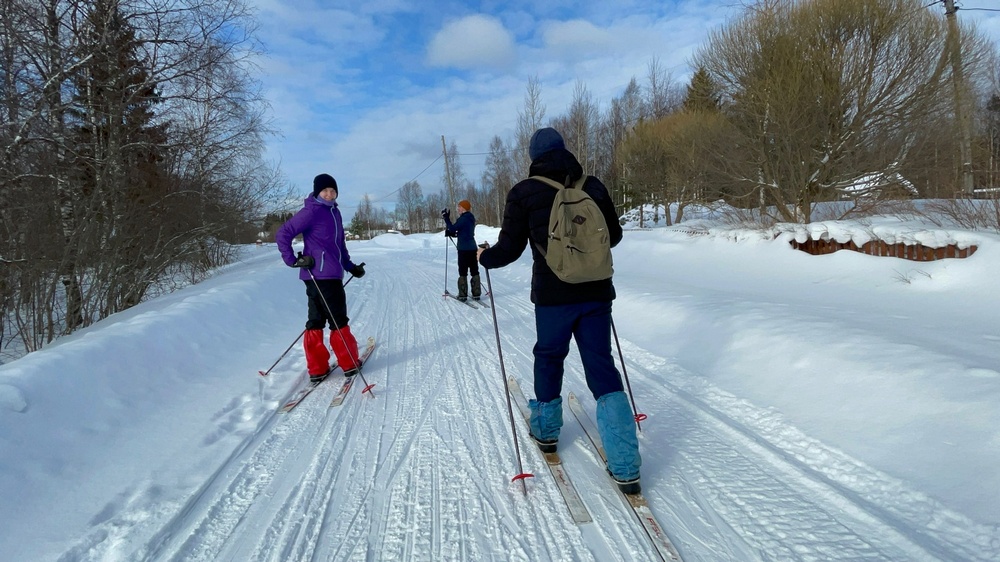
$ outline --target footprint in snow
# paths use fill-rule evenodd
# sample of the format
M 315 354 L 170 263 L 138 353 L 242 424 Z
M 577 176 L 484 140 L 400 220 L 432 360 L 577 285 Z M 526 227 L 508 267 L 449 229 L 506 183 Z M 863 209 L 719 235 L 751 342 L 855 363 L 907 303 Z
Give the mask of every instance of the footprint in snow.
M 20 389 L 12 385 L 0 384 L 0 409 L 7 410 L 20 413 L 26 411 L 28 404 L 26 398 Z

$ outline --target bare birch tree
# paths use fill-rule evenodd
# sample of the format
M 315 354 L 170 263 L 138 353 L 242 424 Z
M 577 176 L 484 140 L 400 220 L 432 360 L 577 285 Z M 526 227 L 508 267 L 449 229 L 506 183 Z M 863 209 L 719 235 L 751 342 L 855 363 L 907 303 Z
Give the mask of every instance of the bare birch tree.
M 517 177 L 522 178 L 527 177 L 530 164 L 530 159 L 528 153 L 529 141 L 534 132 L 542 127 L 542 123 L 545 115 L 545 105 L 541 103 L 541 90 L 537 76 L 529 79 L 524 100 L 524 105 L 518 116 L 514 142 L 517 149 L 514 154 L 515 170 Z
M 424 231 L 425 226 L 422 219 L 423 197 L 420 183 L 414 180 L 406 182 L 399 192 L 397 199 L 396 210 L 400 214 L 399 218 L 404 221 L 405 227 L 410 233 L 420 232 Z
M 597 153 L 596 174 L 607 186 L 618 208 L 624 208 L 631 197 L 626 179 L 627 171 L 625 164 L 618 157 L 620 147 L 626 140 L 641 119 L 642 111 L 641 90 L 634 76 L 620 95 L 613 98 L 607 111 L 600 121 L 597 139 Z
M 599 110 L 595 101 L 583 82 L 577 81 L 575 86 L 573 99 L 566 115 L 553 120 L 552 124 L 562 135 L 567 148 L 576 155 L 584 170 L 584 174 L 596 174 L 596 169 L 599 116 Z
M 477 222 L 484 224 L 492 224 L 497 226 L 501 224 L 507 194 L 512 186 L 521 178 L 516 175 L 515 168 L 515 150 L 505 144 L 499 136 L 494 136 L 490 144 L 490 152 L 486 160 L 486 166 L 482 174 L 481 182 L 485 197 L 485 206 L 483 216 L 477 215 Z

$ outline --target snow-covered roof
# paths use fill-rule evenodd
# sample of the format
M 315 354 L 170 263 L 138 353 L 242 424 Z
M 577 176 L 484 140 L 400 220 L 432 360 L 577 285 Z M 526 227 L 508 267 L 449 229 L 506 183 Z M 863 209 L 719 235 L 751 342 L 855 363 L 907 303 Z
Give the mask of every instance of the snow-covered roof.
M 914 196 L 919 195 L 916 187 L 899 173 L 886 174 L 882 172 L 875 172 L 862 175 L 852 182 L 846 185 L 838 186 L 838 190 L 850 195 L 862 195 L 880 190 L 886 187 L 893 186 L 897 186 L 902 188 Z

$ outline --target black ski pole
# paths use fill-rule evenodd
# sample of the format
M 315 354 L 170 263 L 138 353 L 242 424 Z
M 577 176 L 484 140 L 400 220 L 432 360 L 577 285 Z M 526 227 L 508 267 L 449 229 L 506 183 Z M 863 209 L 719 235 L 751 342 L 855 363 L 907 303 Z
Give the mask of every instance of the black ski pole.
M 646 414 L 638 413 L 626 368 L 621 347 L 617 333 L 614 321 L 612 316 L 611 323 L 612 331 L 622 367 L 622 371 L 627 391 L 631 402 L 635 421 L 638 429 L 641 433 L 641 426 L 640 422 L 647 418 Z
M 303 336 L 305 332 L 305 328 L 299 335 L 267 370 L 268 371 L 259 371 L 259 374 L 263 377 L 267 377 L 271 371 L 287 354 L 292 348 Z
M 446 248 L 445 271 L 445 283 L 444 296 L 448 296 L 450 294 L 448 288 L 447 280 L 448 260 L 448 247 L 446 242 Z M 454 239 L 452 239 L 446 235 L 446 240 L 451 240 L 452 245 L 454 245 L 456 249 L 456 256 L 458 251 L 457 244 Z
M 445 263 L 444 286 L 444 296 L 448 295 L 448 285 L 447 281 L 448 275 L 447 273 L 448 269 L 448 248 L 449 250 L 448 242 L 447 231 L 445 231 L 445 238 L 446 242 L 445 247 L 446 250 L 445 255 Z
M 501 373 L 506 395 L 508 412 L 513 438 L 518 469 L 518 473 L 511 481 L 521 480 L 523 492 L 525 496 L 527 492 L 525 481 L 526 479 L 535 475 L 524 472 L 517 436 L 516 427 L 514 420 L 513 407 L 502 354 L 501 342 L 499 333 L 495 302 L 492 290 L 491 281 L 488 269 L 484 268 L 490 300 L 495 335 Z M 485 243 L 479 247 L 489 247 Z
M 332 328 L 339 333 L 340 328 L 333 316 L 332 311 L 321 290 L 316 279 L 313 275 L 310 269 L 306 269 L 310 276 L 328 314 Z M 375 385 L 369 385 L 363 375 L 361 363 L 356 363 L 357 372 L 356 376 L 360 376 L 365 387 L 362 391 L 363 395 L 366 391 L 372 397 L 374 397 L 372 389 Z M 342 333 L 340 336 L 345 348 L 349 345 Z M 359 266 L 365 266 L 364 261 Z

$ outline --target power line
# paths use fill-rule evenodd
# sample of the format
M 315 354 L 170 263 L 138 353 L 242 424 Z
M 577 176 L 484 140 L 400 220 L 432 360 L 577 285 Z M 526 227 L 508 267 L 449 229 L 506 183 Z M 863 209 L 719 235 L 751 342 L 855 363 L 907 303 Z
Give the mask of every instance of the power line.
M 441 154 L 419 173 L 409 181 L 414 181 L 421 176 L 431 167 L 445 155 Z M 488 156 L 494 153 L 492 152 L 481 152 L 477 153 L 456 153 L 455 155 L 460 157 L 471 156 Z M 377 199 L 372 202 L 384 200 L 396 194 L 401 190 L 403 186 Z M 511 153 L 520 150 L 520 147 L 513 147 L 515 148 L 504 149 L 501 151 Z
M 907 14 L 909 16 L 918 13 L 935 5 L 944 3 L 944 0 L 933 0 L 933 1 L 921 7 L 916 9 L 912 12 Z
M 422 175 L 432 166 L 439 160 L 443 157 L 443 155 L 439 155 L 419 173 L 406 183 L 414 181 Z M 398 193 L 405 185 L 405 184 L 395 190 L 379 198 L 373 201 L 381 201 L 386 199 Z
M 992 8 L 966 8 L 956 4 L 955 11 L 956 12 L 960 10 L 967 11 L 977 11 L 996 12 L 1000 12 L 1000 9 Z M 913 14 L 936 5 L 944 3 L 944 0 L 933 0 L 927 4 L 922 6 L 914 11 Z
M 956 2 L 955 10 L 975 11 L 998 12 L 1000 12 L 1000 9 L 994 8 L 969 8 L 963 7 L 960 3 Z
M 444 154 L 439 155 L 419 173 L 410 180 L 408 181 L 414 181 L 424 174 L 426 171 L 443 158 Z M 403 186 L 401 186 L 393 191 L 371 201 L 374 202 L 381 202 L 395 195 L 401 190 Z M 460 157 L 469 156 L 488 156 L 494 153 L 492 152 L 466 153 L 456 153 L 455 155 Z M 511 147 L 513 148 L 503 149 L 502 152 L 513 153 L 519 150 L 524 150 L 520 147 Z M 345 206 L 343 208 L 355 208 Z

